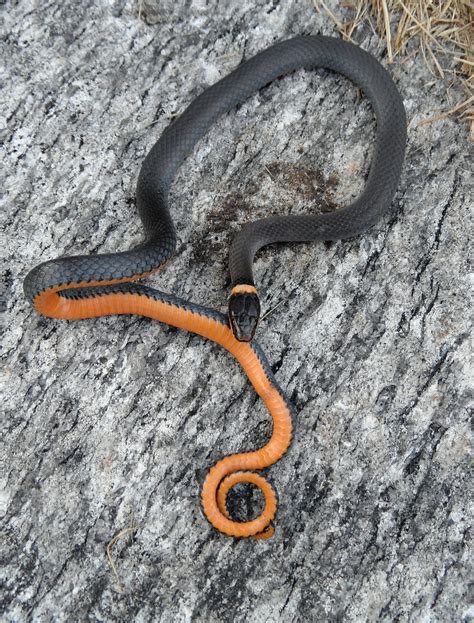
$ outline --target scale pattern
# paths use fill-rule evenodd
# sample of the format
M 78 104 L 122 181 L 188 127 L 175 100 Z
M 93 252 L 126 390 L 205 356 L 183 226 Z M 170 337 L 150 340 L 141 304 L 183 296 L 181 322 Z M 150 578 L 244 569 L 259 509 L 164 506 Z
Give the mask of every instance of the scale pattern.
M 406 118 L 402 100 L 389 74 L 375 58 L 355 45 L 333 38 L 321 36 L 303 36 L 280 42 L 256 55 L 197 97 L 177 120 L 168 127 L 144 160 L 139 176 L 136 196 L 138 209 L 145 231 L 145 241 L 136 248 L 120 253 L 91 256 L 63 257 L 40 264 L 27 275 L 24 285 L 25 294 L 31 302 L 41 291 L 61 285 L 89 282 L 135 279 L 159 267 L 175 252 L 176 236 L 168 205 L 168 193 L 177 169 L 199 140 L 218 118 L 276 78 L 300 68 L 326 68 L 344 75 L 360 87 L 371 102 L 377 119 L 377 129 L 375 151 L 366 186 L 360 197 L 349 206 L 334 212 L 316 215 L 271 217 L 246 224 L 233 241 L 230 252 L 230 271 L 233 284 L 246 283 L 253 284 L 252 266 L 255 253 L 264 245 L 278 242 L 344 239 L 359 234 L 375 223 L 389 208 L 399 180 L 404 158 L 406 139 Z
M 203 510 L 211 523 L 223 533 L 234 536 L 270 537 L 273 533 L 272 523 L 276 510 L 276 494 L 269 482 L 254 472 L 274 464 L 287 450 L 292 440 L 293 412 L 287 399 L 277 384 L 264 354 L 255 342 L 238 341 L 232 332 L 227 317 L 219 312 L 135 283 L 129 283 L 155 271 L 174 253 L 176 236 L 168 205 L 168 193 L 178 167 L 217 118 L 276 78 L 299 68 L 325 67 L 345 75 L 364 91 L 372 103 L 377 121 L 375 153 L 364 192 L 353 204 L 335 212 L 318 215 L 272 217 L 248 223 L 234 239 L 230 252 L 230 269 L 233 285 L 253 284 L 252 265 L 256 251 L 265 244 L 288 241 L 332 240 L 351 237 L 370 227 L 388 210 L 398 183 L 404 158 L 406 138 L 406 120 L 402 100 L 389 75 L 373 57 L 351 44 L 327 37 L 298 37 L 274 45 L 244 63 L 228 76 L 202 93 L 164 133 L 148 154 L 140 171 L 137 188 L 137 206 L 145 231 L 144 241 L 137 247 L 120 253 L 86 256 L 62 257 L 42 263 L 30 271 L 24 282 L 25 295 L 41 313 L 57 318 L 75 319 L 127 313 L 139 314 L 201 335 L 221 345 L 234 355 L 268 409 L 273 419 L 273 433 L 267 444 L 258 450 L 224 457 L 210 469 L 202 488 Z M 227 492 L 238 482 L 250 482 L 259 487 L 264 494 L 265 506 L 259 517 L 247 522 L 233 522 L 226 507 Z

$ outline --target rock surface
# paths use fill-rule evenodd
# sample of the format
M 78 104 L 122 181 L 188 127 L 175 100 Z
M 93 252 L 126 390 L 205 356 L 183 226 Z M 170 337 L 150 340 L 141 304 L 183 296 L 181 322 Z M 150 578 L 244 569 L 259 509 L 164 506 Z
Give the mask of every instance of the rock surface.
M 336 34 L 331 23 L 309 1 L 275 0 L 144 2 L 101 0 L 41 2 L 21 0 L 2 4 L 4 78 L 2 135 L 5 153 L 2 222 L 6 234 L 3 357 L 3 534 L 4 587 L 1 604 L 6 620 L 271 621 L 471 621 L 474 613 L 469 604 L 470 553 L 470 460 L 467 284 L 468 176 L 466 128 L 453 119 L 420 126 L 418 121 L 452 105 L 443 86 L 435 84 L 419 57 L 389 66 L 405 100 L 410 126 L 406 166 L 391 216 L 361 237 L 347 242 L 271 247 L 260 254 L 255 267 L 266 316 L 257 336 L 297 411 L 297 435 L 289 453 L 268 472 L 280 496 L 276 536 L 267 542 L 229 539 L 216 532 L 202 516 L 199 494 L 207 469 L 223 455 L 263 445 L 271 429 L 267 414 L 235 362 L 222 349 L 201 339 L 140 318 L 118 317 L 71 323 L 39 317 L 24 300 L 21 281 L 33 264 L 63 254 L 126 250 L 140 239 L 140 224 L 134 208 L 134 186 L 144 156 L 167 125 L 198 94 L 248 57 L 279 39 L 298 34 Z M 370 107 L 347 80 L 324 71 L 300 71 L 270 85 L 216 124 L 182 168 L 173 187 L 172 204 L 180 240 L 176 256 L 152 283 L 162 289 L 223 310 L 228 290 L 227 254 L 231 237 L 246 220 L 274 213 L 295 213 L 343 206 L 360 192 L 370 158 L 374 127 Z M 230 500 L 236 513 L 256 512 L 259 496 L 239 489 Z M 357 41 L 384 62 L 383 46 L 368 27 Z

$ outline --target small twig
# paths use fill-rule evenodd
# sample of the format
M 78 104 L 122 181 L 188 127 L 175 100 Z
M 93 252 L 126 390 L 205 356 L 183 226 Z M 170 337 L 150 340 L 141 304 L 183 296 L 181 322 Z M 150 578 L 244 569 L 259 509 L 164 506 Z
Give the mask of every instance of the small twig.
M 445 76 L 444 72 L 436 57 L 436 56 L 432 50 L 428 45 L 427 49 L 431 56 L 441 78 L 444 78 Z
M 335 23 L 338 28 L 341 29 L 343 28 L 343 24 L 332 12 L 326 5 L 323 0 L 319 0 L 320 3 L 324 9 L 331 18 Z M 314 4 L 317 8 L 317 4 L 316 0 L 314 0 Z
M 393 62 L 392 45 L 391 31 L 390 24 L 390 18 L 388 8 L 385 0 L 381 0 L 384 21 L 386 40 L 387 50 L 389 62 Z
M 150 127 L 161 121 L 161 119 L 155 119 L 155 120 L 148 123 L 137 129 L 139 130 L 136 131 L 141 132 Z
M 446 118 L 464 108 L 474 101 L 474 96 L 472 96 L 467 100 L 458 104 L 450 110 L 429 118 L 421 120 L 417 124 L 417 126 L 426 125 Z
M 343 36 L 348 40 L 354 43 L 352 39 L 345 31 L 344 25 L 332 12 L 327 6 L 323 0 L 313 0 L 314 7 L 319 13 L 319 8 L 317 5 L 317 1 L 318 1 L 329 16 L 334 22 L 336 26 Z
M 465 58 L 463 59 L 458 57 L 454 57 L 454 60 L 459 62 L 464 63 L 469 65 L 474 66 L 474 62 L 472 61 L 470 61 Z
M 279 307 L 285 303 L 287 299 L 282 299 L 282 300 L 278 302 L 275 306 L 267 311 L 261 318 L 262 322 L 264 320 L 270 315 Z
M 264 169 L 265 169 L 269 176 L 272 180 L 275 180 L 275 178 L 267 166 L 268 165 L 264 165 Z
M 115 578 L 118 592 L 123 592 L 123 587 L 122 583 L 118 574 L 117 568 L 112 556 L 112 550 L 115 545 L 118 541 L 126 536 L 131 533 L 135 532 L 139 527 L 133 523 L 133 516 L 129 527 L 123 529 L 116 534 L 107 545 L 106 550 L 107 558 L 112 571 Z

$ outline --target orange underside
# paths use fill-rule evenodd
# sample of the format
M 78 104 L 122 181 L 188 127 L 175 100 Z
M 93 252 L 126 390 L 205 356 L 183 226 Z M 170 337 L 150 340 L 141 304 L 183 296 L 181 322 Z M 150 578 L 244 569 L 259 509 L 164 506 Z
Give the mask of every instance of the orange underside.
M 228 456 L 218 462 L 209 472 L 202 489 L 202 503 L 205 514 L 215 528 L 229 536 L 267 538 L 273 534 L 272 522 L 276 511 L 276 496 L 270 484 L 252 470 L 260 470 L 278 461 L 286 451 L 291 441 L 292 425 L 290 413 L 283 398 L 270 382 L 258 358 L 248 343 L 237 341 L 229 327 L 217 321 L 200 314 L 158 301 L 149 297 L 132 293 L 114 293 L 74 300 L 59 296 L 58 291 L 65 288 L 61 286 L 40 293 L 33 303 L 38 312 L 50 317 L 72 320 L 112 315 L 133 314 L 144 316 L 203 336 L 221 345 L 235 357 L 243 368 L 256 391 L 265 403 L 273 419 L 273 432 L 270 440 L 264 447 L 256 451 Z M 253 520 L 245 522 L 236 522 L 229 517 L 226 507 L 226 499 L 229 489 L 239 482 L 249 482 L 260 488 L 265 498 L 265 506 L 260 516 Z M 96 282 L 88 282 L 66 287 L 71 288 L 108 284 Z

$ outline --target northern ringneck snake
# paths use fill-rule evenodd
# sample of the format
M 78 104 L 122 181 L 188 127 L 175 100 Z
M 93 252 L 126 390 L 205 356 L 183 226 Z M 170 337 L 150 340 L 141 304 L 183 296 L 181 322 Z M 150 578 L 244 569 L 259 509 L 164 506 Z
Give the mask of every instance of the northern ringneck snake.
M 229 536 L 266 538 L 272 535 L 277 503 L 273 487 L 257 472 L 273 464 L 281 458 L 290 445 L 292 436 L 292 408 L 277 384 L 262 350 L 253 339 L 260 312 L 260 304 L 254 282 L 252 266 L 256 252 L 265 245 L 278 242 L 303 242 L 349 238 L 365 231 L 388 211 L 398 184 L 404 159 L 406 140 L 406 118 L 402 99 L 389 74 L 374 57 L 353 44 L 325 36 L 303 36 L 277 43 L 238 66 L 232 73 L 204 91 L 165 131 L 144 160 L 138 179 L 136 199 L 145 234 L 143 242 L 130 250 L 118 253 L 64 257 L 44 262 L 31 270 L 24 280 L 25 295 L 37 311 L 49 317 L 72 320 L 111 315 L 138 314 L 201 335 L 223 346 L 237 359 L 273 418 L 273 432 L 267 444 L 256 451 L 226 456 L 210 469 L 202 488 L 203 512 L 214 527 Z M 177 169 L 198 141 L 218 118 L 276 78 L 300 68 L 325 68 L 346 76 L 369 98 L 375 113 L 377 124 L 374 153 L 365 187 L 361 195 L 350 205 L 332 212 L 313 215 L 275 216 L 247 223 L 233 240 L 230 251 L 230 268 L 232 287 L 227 315 L 135 282 L 159 269 L 175 252 L 176 236 L 168 205 L 168 193 Z M 254 484 L 262 491 L 265 501 L 263 510 L 257 518 L 243 522 L 233 520 L 226 507 L 227 494 L 232 487 L 243 482 Z

